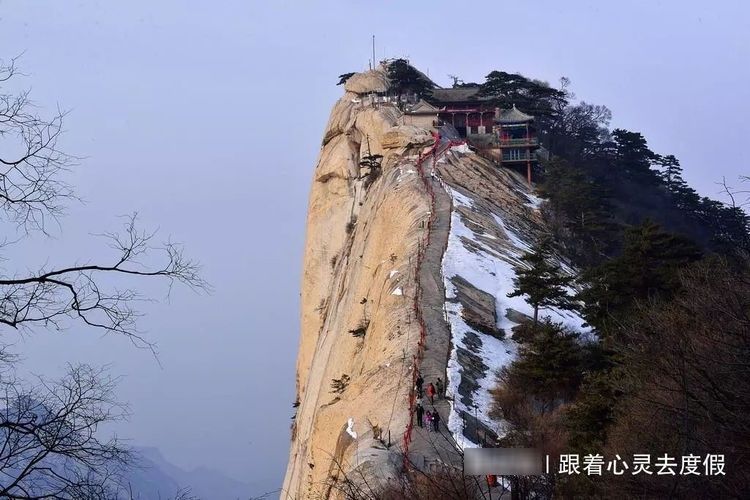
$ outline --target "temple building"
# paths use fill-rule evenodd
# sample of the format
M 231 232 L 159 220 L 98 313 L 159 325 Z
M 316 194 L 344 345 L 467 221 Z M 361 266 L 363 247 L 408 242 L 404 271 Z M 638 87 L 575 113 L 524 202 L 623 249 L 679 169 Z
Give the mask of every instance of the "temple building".
M 486 97 L 478 96 L 479 87 L 459 87 L 446 89 L 433 89 L 431 99 L 440 106 L 439 121 L 443 124 L 451 124 L 462 137 L 492 133 L 494 112 Z
M 512 109 L 504 110 L 496 109 L 494 121 L 496 125 L 493 130 L 496 134 L 498 139 L 499 159 L 502 166 L 526 165 L 527 182 L 531 183 L 532 170 L 537 160 L 536 151 L 539 147 L 539 143 L 534 125 L 534 117 L 519 110 L 513 105 Z
M 434 89 L 429 96 L 406 108 L 404 114 L 404 123 L 426 128 L 438 129 L 443 126 L 449 126 L 455 129 L 459 136 L 466 138 L 479 153 L 502 166 L 524 170 L 529 183 L 531 183 L 533 169 L 536 164 L 540 148 L 533 116 L 525 113 L 513 106 L 509 109 L 501 109 L 494 106 L 491 98 L 478 95 L 479 86 L 442 89 Z
M 408 108 L 404 113 L 404 124 L 417 126 L 423 128 L 436 128 L 440 127 L 438 115 L 439 116 L 440 109 L 424 100 L 420 99 L 416 104 Z

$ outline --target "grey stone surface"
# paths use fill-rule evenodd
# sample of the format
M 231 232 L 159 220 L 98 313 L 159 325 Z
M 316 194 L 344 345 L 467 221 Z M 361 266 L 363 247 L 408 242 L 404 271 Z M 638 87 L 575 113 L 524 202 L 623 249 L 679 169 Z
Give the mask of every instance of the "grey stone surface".
M 419 277 L 422 290 L 421 308 L 426 327 L 425 350 L 420 369 L 423 376 L 425 390 L 429 383 L 434 383 L 439 376 L 445 384 L 447 380 L 447 363 L 450 352 L 450 329 L 445 319 L 444 310 L 445 293 L 442 272 L 442 259 L 447 243 L 450 227 L 451 199 L 437 181 L 426 176 L 435 197 L 435 218 L 430 227 L 430 242 L 425 251 Z M 412 436 L 413 440 L 410 447 L 410 458 L 414 464 L 428 464 L 438 462 L 457 468 L 462 468 L 462 457 L 452 436 L 447 428 L 450 405 L 449 401 L 442 397 L 435 398 L 433 405 L 426 396 L 422 399 L 425 410 L 437 410 L 441 418 L 439 432 L 432 432 L 415 424 Z
M 460 276 L 455 276 L 451 280 L 455 286 L 457 297 L 462 306 L 462 315 L 464 320 L 469 326 L 475 330 L 500 339 L 504 339 L 504 334 L 503 330 L 497 327 L 496 301 L 494 296 L 477 288 Z

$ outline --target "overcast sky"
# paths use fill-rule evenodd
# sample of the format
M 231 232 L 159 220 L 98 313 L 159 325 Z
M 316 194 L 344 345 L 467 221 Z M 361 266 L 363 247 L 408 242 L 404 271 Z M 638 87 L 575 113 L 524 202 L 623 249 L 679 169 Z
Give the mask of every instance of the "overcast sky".
M 567 75 L 580 99 L 611 107 L 614 125 L 644 133 L 655 152 L 676 155 L 682 162 L 686 177 L 703 195 L 717 195 L 717 181 L 747 173 L 750 102 L 750 10 L 744 1 L 594 1 L 478 2 L 136 1 L 0 1 L 0 58 L 22 54 L 23 86 L 30 88 L 41 113 L 59 106 L 70 111 L 62 147 L 85 158 L 69 178 L 87 204 L 73 205 L 54 239 L 26 241 L 4 265 L 6 270 L 109 256 L 105 247 L 89 234 L 117 228 L 118 216 L 138 209 L 143 224 L 186 244 L 189 253 L 202 261 L 215 293 L 208 297 L 177 289 L 169 301 L 145 305 L 142 326 L 159 346 L 161 367 L 150 354 L 119 339 L 74 327 L 60 334 L 42 331 L 23 340 L 3 329 L 2 340 L 17 342 L 28 369 L 45 374 L 58 374 L 69 360 L 111 365 L 113 373 L 124 375 L 118 396 L 130 403 L 133 418 L 117 430 L 134 443 L 160 447 L 167 459 L 184 468 L 202 465 L 218 468 L 239 479 L 273 485 L 281 481 L 287 457 L 298 331 L 298 301 L 307 193 L 326 118 L 341 89 L 335 86 L 338 74 L 367 68 L 371 33 L 376 35 L 378 57 L 407 57 L 439 83 L 447 86 L 449 73 L 478 82 L 494 68 L 554 82 Z M 143 289 L 162 299 L 166 290 L 149 284 Z

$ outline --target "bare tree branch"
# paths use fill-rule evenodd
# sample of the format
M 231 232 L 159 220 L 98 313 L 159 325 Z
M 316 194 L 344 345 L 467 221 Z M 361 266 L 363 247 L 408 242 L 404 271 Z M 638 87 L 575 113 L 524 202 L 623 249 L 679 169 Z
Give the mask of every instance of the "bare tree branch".
M 95 498 L 106 497 L 106 492 L 112 487 L 130 458 L 130 452 L 114 437 L 102 441 L 97 435 L 102 423 L 119 420 L 127 416 L 126 408 L 115 400 L 113 394 L 116 383 L 103 369 L 95 369 L 85 365 L 70 366 L 67 375 L 55 383 L 41 378 L 35 386 L 27 386 L 15 380 L 0 383 L 0 498 Z M 91 497 L 83 494 L 96 492 L 102 493 Z
M 70 366 L 66 376 L 56 382 L 40 379 L 32 386 L 17 379 L 13 367 L 16 358 L 0 343 L 0 498 L 29 499 L 113 499 L 134 497 L 122 480 L 125 468 L 133 459 L 132 453 L 115 438 L 101 439 L 101 425 L 124 418 L 127 410 L 114 399 L 115 380 L 102 369 L 95 369 L 87 365 Z M 153 347 L 137 328 L 138 311 L 134 304 L 145 299 L 128 283 L 149 278 L 165 280 L 171 288 L 176 281 L 198 291 L 208 291 L 210 287 L 201 277 L 199 264 L 186 256 L 181 246 L 171 241 L 158 243 L 156 234 L 137 228 L 137 213 L 126 217 L 121 231 L 100 234 L 114 254 L 110 260 L 55 267 L 44 265 L 34 272 L 10 273 L 0 270 L 0 324 L 17 329 L 41 327 L 59 329 L 75 324 L 124 335 L 138 346 Z M 46 232 L 45 226 L 48 219 L 58 220 L 64 213 L 64 203 L 77 198 L 63 177 L 78 159 L 61 151 L 57 143 L 63 131 L 64 111 L 58 110 L 49 120 L 39 117 L 27 91 L 11 93 L 5 90 L 9 81 L 20 75 L 16 58 L 0 62 L 0 221 L 15 224 L 27 238 L 37 231 Z M 190 498 L 188 490 L 176 494 L 182 500 Z M 8 243 L 0 241 L 0 251 Z
M 43 269 L 32 275 L 9 278 L 0 276 L 0 323 L 16 328 L 37 324 L 47 327 L 62 328 L 64 319 L 78 320 L 88 326 L 126 335 L 139 345 L 148 345 L 137 328 L 136 323 L 139 313 L 132 307 L 135 301 L 142 300 L 137 292 L 131 289 L 103 288 L 99 280 L 106 275 L 121 275 L 133 277 L 154 277 L 167 279 L 170 285 L 176 281 L 196 290 L 209 290 L 209 286 L 199 275 L 200 265 L 185 256 L 182 247 L 172 242 L 166 242 L 157 246 L 151 246 L 155 234 L 141 231 L 136 227 L 136 214 L 127 218 L 123 233 L 108 233 L 103 236 L 117 253 L 110 263 L 77 265 L 52 269 Z M 153 266 L 148 266 L 144 260 L 157 260 Z
M 28 230 L 35 229 L 44 231 L 47 217 L 57 218 L 64 213 L 64 202 L 75 198 L 72 188 L 59 177 L 75 164 L 76 158 L 61 151 L 57 144 L 63 129 L 63 121 L 66 113 L 60 109 L 48 120 L 34 114 L 34 105 L 29 96 L 29 91 L 6 93 L 1 85 L 19 75 L 15 58 L 7 62 L 0 60 L 0 212 L 6 221 L 16 223 Z

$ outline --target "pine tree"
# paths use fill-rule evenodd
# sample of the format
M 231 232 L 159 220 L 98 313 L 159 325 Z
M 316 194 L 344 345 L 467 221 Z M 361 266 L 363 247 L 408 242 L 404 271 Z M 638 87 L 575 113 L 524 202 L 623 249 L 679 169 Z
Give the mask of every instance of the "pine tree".
M 612 210 L 606 192 L 600 184 L 595 183 L 589 175 L 582 169 L 574 166 L 565 160 L 558 158 L 554 158 L 545 165 L 545 178 L 540 188 L 541 194 L 549 199 L 550 206 L 558 214 L 564 215 L 564 224 L 566 228 L 588 244 L 595 240 L 600 248 L 606 248 L 608 240 L 612 239 L 610 234 L 613 229 L 610 214 Z
M 573 279 L 563 273 L 559 264 L 549 259 L 550 248 L 548 242 L 542 242 L 533 248 L 531 252 L 525 255 L 520 259 L 528 266 L 518 271 L 513 281 L 515 289 L 506 295 L 509 297 L 526 296 L 528 301 L 534 308 L 534 325 L 538 325 L 538 312 L 540 308 L 553 306 L 565 309 L 572 309 L 572 303 L 567 288 Z
M 663 169 L 660 173 L 662 180 L 666 183 L 667 188 L 671 190 L 672 186 L 682 181 L 682 169 L 678 159 L 672 155 L 660 156 L 662 155 L 656 155 L 654 163 Z
M 623 173 L 627 177 L 638 179 L 646 179 L 653 176 L 654 172 L 651 169 L 651 164 L 656 155 L 648 148 L 646 139 L 639 132 L 633 132 L 622 129 L 616 129 L 612 131 L 612 138 L 614 142 L 614 160 L 616 173 Z
M 351 77 L 357 73 L 351 72 L 347 73 L 346 73 L 339 75 L 339 81 L 336 85 L 341 85 L 345 84 L 347 80 Z
M 565 329 L 562 325 L 546 319 L 537 325 L 536 333 L 528 342 L 521 345 L 518 358 L 513 364 L 511 368 L 518 379 L 523 382 L 522 386 L 527 390 L 544 401 L 550 403 L 560 400 L 568 400 L 573 397 L 581 381 L 582 349 L 577 340 L 578 335 Z
M 647 219 L 642 225 L 630 228 L 626 231 L 623 251 L 620 256 L 599 267 L 584 273 L 583 281 L 588 285 L 577 297 L 585 304 L 583 311 L 587 321 L 605 335 L 609 325 L 623 319 L 637 301 L 644 301 L 657 298 L 666 298 L 672 295 L 679 287 L 677 272 L 681 267 L 700 258 L 700 251 L 692 242 L 683 237 L 663 231 L 659 225 Z
M 544 415 L 550 415 L 563 403 L 570 401 L 575 397 L 582 381 L 585 365 L 586 350 L 578 341 L 578 334 L 546 318 L 537 327 L 534 336 L 519 347 L 518 355 L 512 363 L 498 372 L 498 385 L 491 391 L 494 401 L 491 415 L 504 419 L 511 426 L 510 430 L 515 436 L 505 435 L 511 439 L 505 443 L 532 445 L 539 440 L 540 435 L 531 437 L 540 430 L 538 418 Z
M 370 145 L 369 136 L 367 136 L 367 153 L 360 161 L 359 165 L 366 170 L 363 175 L 364 180 L 363 185 L 364 189 L 368 189 L 377 178 L 381 175 L 382 169 L 381 162 L 382 164 L 383 155 L 378 154 L 374 154 L 371 152 Z
M 412 92 L 423 96 L 429 94 L 436 85 L 404 59 L 396 59 L 388 63 L 387 70 L 387 75 L 390 82 L 390 90 L 399 95 L 409 92 Z
M 490 98 L 492 104 L 502 107 L 508 108 L 515 104 L 519 108 L 538 117 L 552 117 L 556 115 L 558 110 L 563 108 L 567 103 L 565 92 L 551 87 L 547 83 L 531 79 L 519 74 L 508 73 L 504 71 L 493 71 L 486 76 L 486 81 L 480 85 L 479 96 Z
M 616 371 L 610 370 L 595 370 L 585 376 L 574 404 L 566 410 L 565 422 L 569 435 L 569 442 L 573 450 L 582 453 L 592 453 L 600 451 L 605 441 L 607 428 L 615 418 L 615 408 L 619 395 L 614 383 L 617 378 Z

